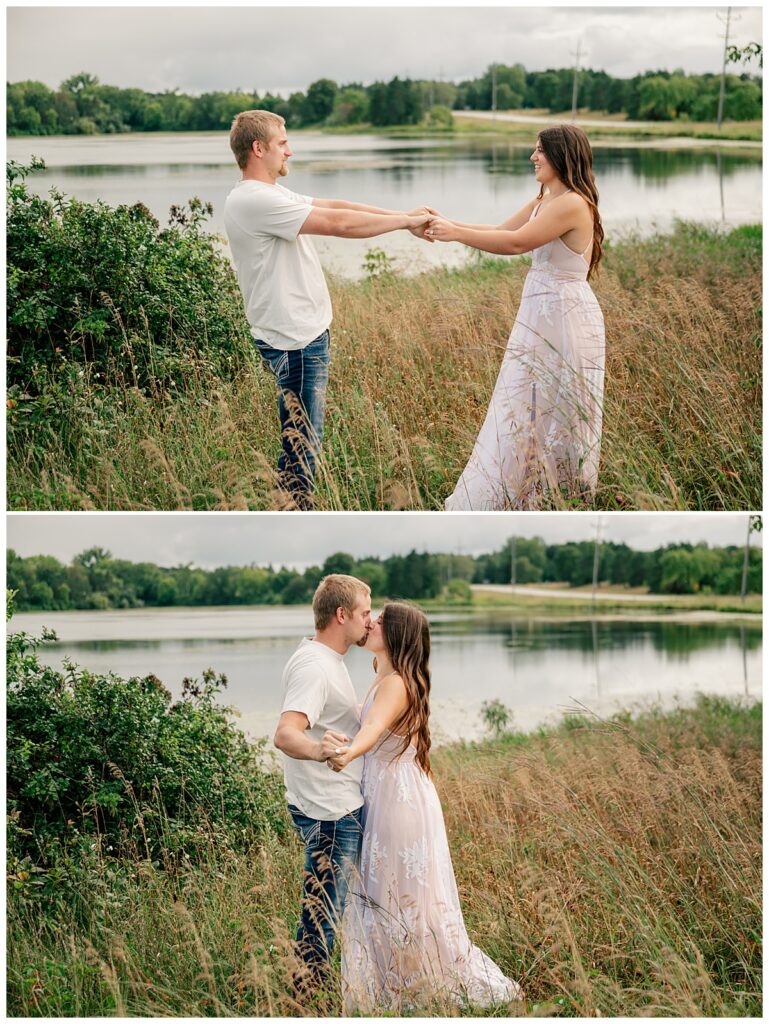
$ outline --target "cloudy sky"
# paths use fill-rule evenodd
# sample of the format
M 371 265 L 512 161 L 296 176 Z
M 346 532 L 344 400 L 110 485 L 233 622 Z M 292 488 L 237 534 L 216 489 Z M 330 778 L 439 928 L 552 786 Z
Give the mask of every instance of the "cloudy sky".
M 477 77 L 491 62 L 522 63 L 529 71 L 571 65 L 579 43 L 583 65 L 623 78 L 650 69 L 682 69 L 691 73 L 721 71 L 725 6 L 626 6 L 620 3 L 582 7 L 543 7 L 490 4 L 481 6 L 435 4 L 370 6 L 288 3 L 280 6 L 246 5 L 208 6 L 184 4 L 153 7 L 119 6 L 12 6 L 8 8 L 7 81 L 39 80 L 54 88 L 73 74 L 86 70 L 106 84 L 156 91 L 175 88 L 194 94 L 208 90 L 251 89 L 284 93 L 304 89 L 319 77 L 330 77 L 340 83 L 402 77 L 459 79 Z M 739 45 L 762 40 L 761 6 L 733 8 L 731 40 Z
M 499 514 L 456 515 L 441 513 L 340 513 L 303 515 L 259 513 L 163 514 L 12 514 L 7 517 L 7 544 L 20 555 L 50 554 L 67 563 L 77 554 L 93 546 L 101 546 L 120 558 L 169 566 L 191 563 L 206 569 L 222 565 L 271 564 L 302 568 L 321 563 L 335 551 L 345 551 L 356 557 L 404 554 L 411 550 L 476 554 L 498 549 L 513 532 L 520 537 L 541 537 L 548 543 L 595 538 L 597 518 L 603 539 L 647 550 L 673 542 L 686 541 L 723 545 L 744 543 L 748 516 L 728 513 L 656 514 L 623 512 L 598 516 L 591 513 Z M 759 545 L 761 536 L 753 533 L 752 544 Z

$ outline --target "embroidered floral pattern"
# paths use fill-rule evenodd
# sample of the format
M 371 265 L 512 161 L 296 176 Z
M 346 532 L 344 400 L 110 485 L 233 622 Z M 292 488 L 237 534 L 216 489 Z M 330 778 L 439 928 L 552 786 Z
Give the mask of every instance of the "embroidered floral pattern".
M 430 854 L 426 837 L 424 835 L 411 846 L 399 851 L 399 855 L 404 863 L 407 880 L 413 878 L 417 880 L 418 884 L 423 886 L 427 884 L 428 863 Z
M 462 916 L 439 799 L 433 783 L 417 765 L 413 746 L 401 753 L 402 739 L 387 733 L 384 740 L 365 757 L 365 822 L 361 860 L 361 878 L 351 886 L 341 930 L 343 988 L 346 1013 L 380 1016 L 384 1013 L 402 1015 L 419 1007 L 422 999 L 434 992 L 447 993 L 460 1005 L 470 994 L 477 1005 L 504 1003 L 520 995 L 518 987 L 490 959 L 470 942 Z M 370 703 L 361 712 L 364 719 Z

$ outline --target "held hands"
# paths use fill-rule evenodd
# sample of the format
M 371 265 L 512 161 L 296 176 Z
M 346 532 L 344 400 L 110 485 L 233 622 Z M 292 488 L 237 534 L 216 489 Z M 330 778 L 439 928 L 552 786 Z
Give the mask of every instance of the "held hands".
M 318 761 L 329 761 L 345 744 L 349 743 L 349 738 L 345 735 L 329 730 L 324 735 L 320 743 L 319 754 L 317 758 Z
M 419 238 L 425 238 L 425 228 L 431 217 L 433 212 L 429 207 L 418 207 L 411 211 L 406 215 L 409 219 L 408 230 L 414 235 Z
M 327 759 L 327 764 L 329 768 L 338 773 L 342 771 L 351 761 L 350 749 L 347 745 L 336 749 L 333 755 Z
M 457 240 L 456 226 L 450 221 L 437 214 L 429 221 L 424 230 L 424 235 L 427 241 L 440 241 L 447 242 Z

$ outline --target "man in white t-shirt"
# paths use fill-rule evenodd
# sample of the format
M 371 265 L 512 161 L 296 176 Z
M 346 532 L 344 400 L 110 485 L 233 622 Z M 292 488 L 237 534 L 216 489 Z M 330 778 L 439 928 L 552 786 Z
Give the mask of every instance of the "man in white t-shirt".
M 257 349 L 278 382 L 282 451 L 278 464 L 279 482 L 286 507 L 311 509 L 316 459 L 322 443 L 329 358 L 329 328 L 332 317 L 331 300 L 318 257 L 308 235 L 328 235 L 351 238 L 367 238 L 404 228 L 422 237 L 430 215 L 425 208 L 408 214 L 339 200 L 325 200 L 295 193 L 278 184 L 278 178 L 288 174 L 287 160 L 292 156 L 283 118 L 268 111 L 252 110 L 235 116 L 229 142 L 243 175 L 225 200 L 224 220 L 248 320 Z
M 284 668 L 282 712 L 273 743 L 283 753 L 285 783 L 289 810 L 298 833 L 305 845 L 305 859 L 301 922 L 296 937 L 296 951 L 307 967 L 307 973 L 295 980 L 300 991 L 310 991 L 324 980 L 352 874 L 358 862 L 362 835 L 362 757 L 337 774 L 326 763 L 360 728 L 358 702 L 343 659 L 351 645 L 364 646 L 371 626 L 370 588 L 352 576 L 336 574 L 323 578 L 314 595 L 313 608 L 316 631 L 313 639 L 305 638 Z

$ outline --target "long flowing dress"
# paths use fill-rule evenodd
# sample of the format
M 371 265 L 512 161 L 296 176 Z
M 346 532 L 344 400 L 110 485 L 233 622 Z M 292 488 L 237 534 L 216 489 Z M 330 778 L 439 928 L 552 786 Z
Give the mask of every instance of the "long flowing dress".
M 518 984 L 507 978 L 491 959 L 471 943 L 463 921 L 440 802 L 435 786 L 415 761 L 416 747 L 412 744 L 399 756 L 404 739 L 388 731 L 365 757 L 362 784 L 365 820 L 359 877 L 351 885 L 341 928 L 342 980 L 346 1014 L 404 1013 L 434 993 L 477 1006 L 505 1003 L 522 996 Z M 375 695 L 373 690 L 362 707 L 361 717 L 364 721 Z
M 466 467 L 445 506 L 446 510 L 477 510 L 536 509 L 546 500 L 592 496 L 597 483 L 601 435 L 605 348 L 604 319 L 587 278 L 592 241 L 583 253 L 576 253 L 558 238 L 531 251 L 532 264 L 525 281 L 520 306 L 505 352 L 487 414 Z M 537 216 L 538 205 L 529 220 Z

